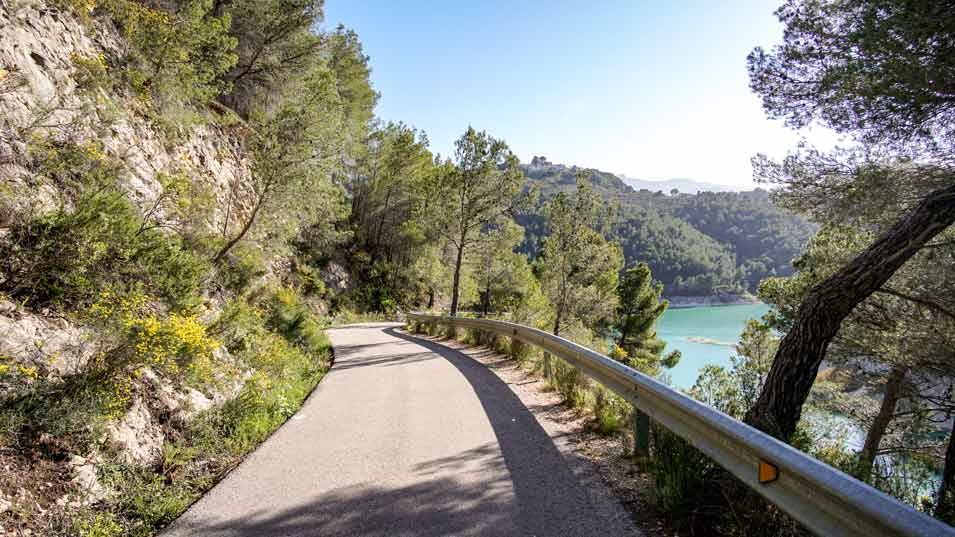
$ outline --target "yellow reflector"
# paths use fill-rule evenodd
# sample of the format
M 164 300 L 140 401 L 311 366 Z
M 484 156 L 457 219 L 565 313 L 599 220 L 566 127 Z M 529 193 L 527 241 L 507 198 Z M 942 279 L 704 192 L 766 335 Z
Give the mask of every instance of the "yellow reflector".
M 775 466 L 765 461 L 759 460 L 758 477 L 760 483 L 769 483 L 775 481 L 778 477 L 778 468 Z

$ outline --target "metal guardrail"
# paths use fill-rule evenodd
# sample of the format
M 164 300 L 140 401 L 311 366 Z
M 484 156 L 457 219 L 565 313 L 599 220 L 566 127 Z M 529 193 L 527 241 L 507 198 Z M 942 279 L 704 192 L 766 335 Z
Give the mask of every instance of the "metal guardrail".
M 758 493 L 820 536 L 886 537 L 890 536 L 933 537 L 955 536 L 955 528 L 934 519 L 750 426 L 689 397 L 637 371 L 585 347 L 543 331 L 510 322 L 408 313 L 407 318 L 414 321 L 480 330 L 519 340 L 557 356 L 619 395 L 660 424 L 693 445 Z

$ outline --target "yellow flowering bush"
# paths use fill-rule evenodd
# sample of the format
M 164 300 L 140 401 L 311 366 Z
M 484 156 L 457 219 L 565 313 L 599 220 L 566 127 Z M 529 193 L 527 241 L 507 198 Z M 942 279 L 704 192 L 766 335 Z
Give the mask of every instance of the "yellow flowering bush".
M 206 327 L 195 313 L 173 313 L 162 317 L 148 310 L 148 298 L 144 294 L 136 292 L 120 295 L 108 290 L 100 293 L 98 300 L 88 308 L 88 313 L 93 319 L 117 325 L 128 344 L 131 354 L 127 359 L 135 372 L 142 367 L 147 366 L 170 375 L 184 375 L 196 382 L 205 383 L 212 381 L 212 370 L 213 352 L 220 346 L 220 342 L 209 334 Z
M 37 381 L 40 375 L 39 370 L 36 366 L 29 366 L 16 362 L 12 356 L 0 353 L 0 380 L 9 381 L 14 380 L 28 384 Z
M 163 319 L 151 314 L 140 318 L 127 318 L 122 322 L 131 337 L 136 358 L 136 363 L 150 366 L 170 374 L 177 375 L 183 373 L 183 367 L 187 367 L 187 372 L 204 379 L 210 376 L 212 352 L 219 346 L 219 342 L 208 334 L 205 327 L 195 315 L 172 314 Z

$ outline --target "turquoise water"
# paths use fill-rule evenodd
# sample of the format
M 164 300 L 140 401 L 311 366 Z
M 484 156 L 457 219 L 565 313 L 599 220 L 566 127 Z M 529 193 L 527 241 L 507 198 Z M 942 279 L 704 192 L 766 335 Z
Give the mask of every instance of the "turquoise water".
M 730 357 L 736 353 L 734 347 L 748 319 L 758 319 L 770 309 L 767 304 L 749 304 L 745 305 L 681 308 L 668 309 L 657 323 L 657 336 L 667 342 L 666 352 L 675 349 L 681 350 L 682 357 L 678 365 L 668 372 L 675 387 L 682 388 L 690 388 L 694 383 L 701 368 L 707 364 L 730 365 Z

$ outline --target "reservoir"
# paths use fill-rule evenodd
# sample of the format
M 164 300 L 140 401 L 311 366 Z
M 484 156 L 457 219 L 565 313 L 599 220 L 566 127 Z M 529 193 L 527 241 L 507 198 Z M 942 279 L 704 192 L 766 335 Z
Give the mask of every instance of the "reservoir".
M 657 323 L 657 336 L 667 342 L 665 353 L 675 349 L 682 351 L 682 357 L 678 365 L 669 371 L 674 386 L 683 389 L 692 387 L 700 369 L 709 363 L 730 367 L 730 357 L 735 355 L 735 347 L 748 319 L 758 319 L 770 309 L 765 303 L 754 304 L 719 306 L 708 306 L 668 309 Z

